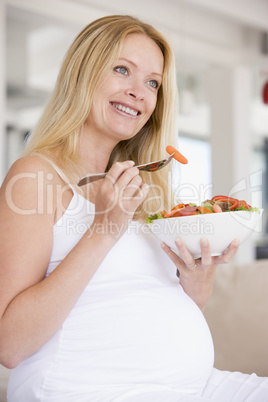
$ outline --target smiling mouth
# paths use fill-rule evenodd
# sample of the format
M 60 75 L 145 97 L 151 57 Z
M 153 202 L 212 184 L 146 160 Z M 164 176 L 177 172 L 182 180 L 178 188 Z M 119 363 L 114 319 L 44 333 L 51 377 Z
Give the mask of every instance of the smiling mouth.
M 120 111 L 121 111 L 132 116 L 136 116 L 142 114 L 139 111 L 134 109 L 130 108 L 118 103 L 113 103 L 112 101 L 111 105 Z

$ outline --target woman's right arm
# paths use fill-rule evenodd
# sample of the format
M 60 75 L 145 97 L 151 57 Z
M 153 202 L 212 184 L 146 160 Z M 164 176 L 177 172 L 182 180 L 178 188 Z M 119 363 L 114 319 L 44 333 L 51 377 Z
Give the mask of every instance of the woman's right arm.
M 117 240 L 107 230 L 101 237 L 94 229 L 94 224 L 65 258 L 49 276 L 45 278 L 52 250 L 54 217 L 57 211 L 57 205 L 53 199 L 53 208 L 47 206 L 48 198 L 46 192 L 47 185 L 52 185 L 51 181 L 40 183 L 36 178 L 46 177 L 52 173 L 50 165 L 46 162 L 37 157 L 27 157 L 15 163 L 6 177 L 0 192 L 0 359 L 0 363 L 9 368 L 15 367 L 23 360 L 37 350 L 54 335 L 60 327 L 107 254 Z M 130 164 L 126 163 L 116 164 L 110 169 L 110 174 L 100 187 L 96 202 L 97 214 L 94 223 L 108 226 L 111 222 L 121 225 L 125 230 L 131 217 L 138 206 L 149 192 L 144 188 L 142 197 L 137 196 L 133 188 L 143 188 L 136 168 L 129 168 Z M 115 190 L 123 190 L 126 198 L 124 212 L 117 202 L 113 210 L 107 207 L 115 195 Z M 57 178 L 53 181 L 53 186 L 58 186 L 61 179 Z

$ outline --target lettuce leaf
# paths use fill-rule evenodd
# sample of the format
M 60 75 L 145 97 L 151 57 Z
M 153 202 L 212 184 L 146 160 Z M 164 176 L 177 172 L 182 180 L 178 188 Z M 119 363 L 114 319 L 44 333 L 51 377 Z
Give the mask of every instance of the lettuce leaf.
M 232 211 L 245 211 L 254 212 L 258 212 L 259 214 L 261 213 L 260 209 L 256 207 L 246 208 L 242 206 L 241 206 L 237 208 Z
M 163 215 L 162 217 L 161 213 L 156 213 L 156 214 L 148 216 L 146 219 L 146 223 L 152 223 L 153 220 L 159 219 L 163 219 Z

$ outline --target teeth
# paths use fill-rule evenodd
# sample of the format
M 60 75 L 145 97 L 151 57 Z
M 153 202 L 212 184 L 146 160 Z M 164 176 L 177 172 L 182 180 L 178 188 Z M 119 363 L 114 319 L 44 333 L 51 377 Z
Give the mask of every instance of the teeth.
M 113 104 L 113 106 L 119 110 L 120 110 L 128 114 L 130 114 L 134 116 L 136 116 L 138 113 L 138 111 L 136 111 L 132 109 L 131 109 L 128 107 L 126 107 L 120 104 Z

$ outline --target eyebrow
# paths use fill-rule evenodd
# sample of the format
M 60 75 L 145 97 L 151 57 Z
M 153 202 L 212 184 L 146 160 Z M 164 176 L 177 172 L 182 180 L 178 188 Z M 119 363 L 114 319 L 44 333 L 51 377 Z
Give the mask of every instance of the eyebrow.
M 135 67 L 137 68 L 138 66 L 132 61 L 123 57 L 120 57 L 118 60 L 118 61 L 123 60 L 131 64 Z M 162 78 L 162 74 L 155 72 L 151 72 L 151 74 L 157 75 Z

